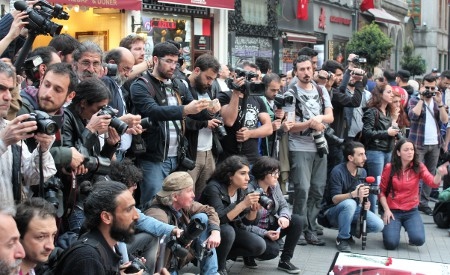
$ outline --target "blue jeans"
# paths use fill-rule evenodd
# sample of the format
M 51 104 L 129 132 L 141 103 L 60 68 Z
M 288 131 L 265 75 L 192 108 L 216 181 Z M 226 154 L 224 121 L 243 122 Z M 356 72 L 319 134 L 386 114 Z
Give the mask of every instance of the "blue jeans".
M 332 207 L 326 212 L 327 219 L 333 227 L 337 227 L 339 232 L 337 237 L 341 239 L 347 239 L 351 237 L 355 232 L 356 225 L 359 219 L 361 208 L 354 199 L 347 199 Z M 372 212 L 367 211 L 367 223 L 366 232 L 371 233 L 382 232 L 384 225 L 382 219 Z
M 408 211 L 396 210 L 391 210 L 396 220 L 390 220 L 389 224 L 385 225 L 383 232 L 383 241 L 384 245 L 387 250 L 393 250 L 397 248 L 399 244 L 401 227 L 403 226 L 408 235 L 409 244 L 417 246 L 422 246 L 425 242 L 425 235 L 424 226 L 421 218 L 417 208 Z
M 201 223 L 205 229 L 201 235 L 196 239 L 193 247 L 196 253 L 196 256 L 199 260 L 201 251 L 203 250 L 202 244 L 209 238 L 210 234 L 208 228 L 208 216 L 204 213 L 199 213 L 192 216 L 191 220 L 195 219 L 199 219 Z M 210 256 L 204 256 L 200 262 L 200 274 L 216 274 L 218 270 L 218 263 L 217 256 L 215 248 L 211 249 L 212 255 Z
M 380 151 L 368 150 L 366 153 L 367 161 L 366 159 L 367 172 L 367 176 L 372 176 L 376 179 L 381 176 L 384 166 L 390 161 L 392 152 L 384 152 Z M 369 197 L 370 205 L 371 203 L 370 209 L 374 214 L 376 211 L 377 196 L 370 193 Z M 377 180 L 376 184 L 378 185 L 381 183 Z
M 177 166 L 177 157 L 168 157 L 165 161 L 161 162 L 153 162 L 145 160 L 138 160 L 143 173 L 143 180 L 140 186 L 141 194 L 140 201 L 140 205 L 143 206 L 147 203 L 151 201 L 158 191 L 159 192 L 162 188 L 162 184 L 164 179 L 171 173 L 176 170 Z

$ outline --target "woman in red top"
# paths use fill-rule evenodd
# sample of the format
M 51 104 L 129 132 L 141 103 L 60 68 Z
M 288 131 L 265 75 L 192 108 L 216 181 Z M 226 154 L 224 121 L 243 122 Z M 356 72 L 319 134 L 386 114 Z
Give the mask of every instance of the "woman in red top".
M 438 167 L 435 177 L 430 173 L 424 164 L 419 161 L 415 148 L 412 142 L 406 139 L 402 139 L 397 142 L 394 148 L 391 159 L 391 163 L 388 163 L 383 170 L 380 187 L 379 200 L 384 210 L 383 219 L 385 226 L 383 230 L 383 242 L 386 249 L 391 250 L 398 248 L 401 227 L 403 226 L 408 234 L 409 244 L 419 246 L 423 245 L 425 241 L 425 235 L 423 223 L 417 208 L 419 203 L 419 180 L 422 179 L 423 183 L 435 188 L 439 187 L 442 177 L 447 174 L 447 168 L 448 162 Z

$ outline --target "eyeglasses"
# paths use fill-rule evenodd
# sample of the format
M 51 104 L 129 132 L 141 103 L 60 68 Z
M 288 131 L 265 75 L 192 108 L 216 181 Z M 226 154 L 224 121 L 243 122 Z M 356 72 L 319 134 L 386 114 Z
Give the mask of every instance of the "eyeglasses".
M 174 60 L 163 58 L 161 58 L 159 59 L 170 65 L 174 65 L 178 63 L 178 60 Z
M 280 172 L 278 171 L 276 171 L 269 174 L 273 177 L 278 177 L 280 174 Z
M 77 62 L 84 67 L 90 67 L 91 65 L 95 68 L 97 68 L 101 66 L 101 63 L 99 62 L 94 62 L 86 61 L 87 60 L 83 61 Z

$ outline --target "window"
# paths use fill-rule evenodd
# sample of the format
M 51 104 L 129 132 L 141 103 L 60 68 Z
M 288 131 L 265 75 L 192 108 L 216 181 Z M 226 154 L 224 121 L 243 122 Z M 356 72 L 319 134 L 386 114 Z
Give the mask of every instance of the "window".
M 421 25 L 421 0 L 406 0 L 407 4 L 408 3 L 410 15 L 413 19 L 416 25 L 419 26 Z

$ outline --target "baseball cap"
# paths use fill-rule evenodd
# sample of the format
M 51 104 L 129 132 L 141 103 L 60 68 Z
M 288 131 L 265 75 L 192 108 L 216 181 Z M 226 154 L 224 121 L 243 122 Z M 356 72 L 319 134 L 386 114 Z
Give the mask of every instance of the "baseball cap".
M 174 172 L 172 173 L 164 179 L 163 183 L 162 190 L 157 193 L 157 196 L 161 197 L 165 197 L 170 195 L 175 192 L 182 190 L 189 187 L 193 186 L 193 180 L 191 176 L 186 172 L 182 172 L 180 171 L 178 172 Z

